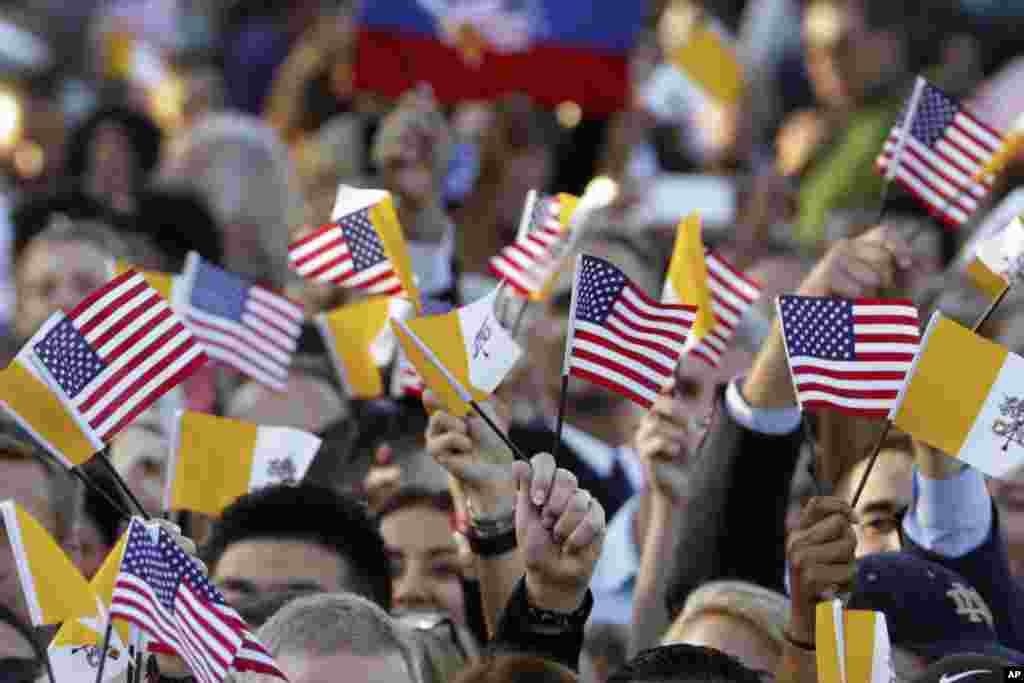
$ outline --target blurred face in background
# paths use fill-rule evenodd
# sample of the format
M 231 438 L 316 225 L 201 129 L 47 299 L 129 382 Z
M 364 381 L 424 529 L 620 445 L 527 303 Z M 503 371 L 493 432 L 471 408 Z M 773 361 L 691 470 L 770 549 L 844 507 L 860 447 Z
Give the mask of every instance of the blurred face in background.
M 451 514 L 431 505 L 424 503 L 404 507 L 388 514 L 381 521 L 381 530 L 392 565 L 393 579 L 393 603 L 396 610 L 440 612 L 447 615 L 457 624 L 465 625 L 465 612 L 458 544 L 454 537 Z
M 76 305 L 89 293 L 107 282 L 109 254 L 93 244 L 77 241 L 31 241 L 22 254 L 16 269 L 17 300 L 14 326 L 18 339 L 28 339 L 52 313 L 59 309 L 68 309 Z
M 110 122 L 99 125 L 90 143 L 86 180 L 88 189 L 96 198 L 109 204 L 112 208 L 123 209 L 119 204 L 123 196 L 134 193 L 138 175 L 137 160 L 131 139 L 126 131 L 118 124 Z
M 988 482 L 989 489 L 1000 515 L 1000 523 L 1008 548 L 1013 574 L 1019 578 L 1024 577 L 1024 469 L 1019 469 L 1003 479 L 990 478 Z

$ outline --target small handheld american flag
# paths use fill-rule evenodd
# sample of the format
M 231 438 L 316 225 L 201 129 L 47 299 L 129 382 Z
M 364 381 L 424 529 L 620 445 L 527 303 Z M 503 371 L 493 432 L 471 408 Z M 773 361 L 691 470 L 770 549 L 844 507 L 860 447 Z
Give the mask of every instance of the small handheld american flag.
M 421 398 L 426 389 L 425 383 L 402 349 L 399 349 L 392 369 L 391 394 L 392 398 L 403 398 L 408 397 Z
M 568 227 L 562 224 L 563 204 L 576 199 L 568 195 L 557 195 L 538 198 L 532 208 L 525 231 L 514 243 L 504 248 L 490 260 L 489 268 L 496 277 L 507 281 L 512 288 L 523 297 L 534 298 L 540 296 L 550 278 L 554 275 L 570 241 L 571 233 Z
M 286 386 L 290 364 L 302 330 L 303 310 L 301 306 L 282 296 L 204 261 L 198 254 L 190 253 L 183 277 L 183 311 L 190 327 L 211 357 L 274 389 L 283 390 Z
M 715 327 L 689 351 L 693 356 L 700 359 L 712 367 L 718 367 L 737 328 L 750 308 L 760 297 L 760 285 L 740 272 L 727 261 L 713 252 L 708 251 L 705 259 L 708 275 L 708 284 L 715 321 Z
M 603 386 L 647 408 L 652 404 L 663 387 L 672 377 L 694 320 L 696 307 L 659 303 L 641 291 L 614 264 L 582 253 L 577 258 L 572 294 L 569 335 L 567 339 L 563 373 Z
M 890 180 L 895 180 L 922 203 L 937 219 L 952 227 L 957 227 L 967 221 L 990 189 L 991 179 L 981 172 L 1000 148 L 1003 135 L 985 124 L 953 98 L 919 76 L 913 92 L 891 132 L 877 161 L 877 168 Z
M 55 313 L 33 338 L 32 353 L 61 400 L 95 437 L 107 442 L 158 399 L 181 382 L 207 361 L 207 355 L 167 302 L 137 272 L 128 270 L 94 291 L 67 314 Z
M 152 640 L 150 647 L 157 651 L 182 657 L 201 683 L 221 683 L 231 671 L 254 671 L 287 680 L 284 675 L 235 610 L 227 605 L 223 597 L 190 556 L 185 554 L 170 535 L 159 527 L 150 529 L 136 518 L 131 524 L 122 562 L 112 594 L 110 618 L 128 621 L 143 630 Z
M 847 300 L 835 298 L 783 296 L 776 300 L 796 395 L 802 409 L 831 408 L 848 414 L 879 417 L 887 416 L 904 383 L 920 344 L 919 315 L 912 302 L 901 300 Z

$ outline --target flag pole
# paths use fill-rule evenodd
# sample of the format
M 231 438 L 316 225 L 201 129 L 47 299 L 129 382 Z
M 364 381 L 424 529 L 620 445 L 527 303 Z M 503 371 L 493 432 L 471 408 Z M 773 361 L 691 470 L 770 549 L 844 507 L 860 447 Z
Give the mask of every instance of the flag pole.
M 881 204 L 875 221 L 876 225 L 883 220 L 887 211 L 887 203 L 890 184 L 895 178 L 899 171 L 902 157 L 910 131 L 917 113 L 926 82 L 921 76 L 917 76 L 910 97 L 904 118 L 900 125 L 900 133 L 890 162 L 887 166 L 881 197 Z
M 574 334 L 575 321 L 578 303 L 578 283 L 583 255 L 577 253 L 571 291 L 570 307 L 568 317 L 568 327 L 563 358 L 559 404 L 556 423 L 556 428 L 553 441 L 552 454 L 557 464 L 561 448 L 564 419 L 567 408 L 568 398 L 568 384 Z
M 112 477 L 117 485 L 136 508 L 142 517 L 147 521 L 151 521 L 151 517 L 131 490 L 121 476 L 113 466 L 109 459 L 108 452 L 109 448 L 104 448 L 97 457 L 101 464 Z
M 48 647 L 42 647 L 41 649 L 43 653 L 43 660 L 47 675 L 50 683 L 56 683 L 55 675 L 53 671 L 52 664 Z
M 129 518 L 133 515 L 125 508 L 121 502 L 115 500 L 113 496 L 97 483 L 90 477 L 76 467 L 71 467 L 71 473 L 89 489 L 100 495 L 103 499 L 125 518 Z
M 112 636 L 113 622 L 112 616 L 108 614 L 107 623 L 102 644 L 100 655 L 100 661 L 97 670 L 96 683 L 102 683 L 103 679 L 103 674 Z
M 1010 287 L 1006 286 L 1003 290 L 989 305 L 985 311 L 972 328 L 972 332 L 977 333 L 982 326 L 986 323 L 1006 297 L 1010 291 Z
M 484 421 L 489 427 L 502 441 L 510 450 L 516 458 L 525 462 L 529 461 L 526 455 L 512 442 L 510 438 L 492 419 L 475 400 L 470 400 L 469 404 L 474 410 Z

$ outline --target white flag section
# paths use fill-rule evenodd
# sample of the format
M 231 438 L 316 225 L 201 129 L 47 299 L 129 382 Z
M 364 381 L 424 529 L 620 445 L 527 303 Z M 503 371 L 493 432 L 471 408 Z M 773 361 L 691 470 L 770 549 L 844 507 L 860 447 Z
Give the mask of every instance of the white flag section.
M 458 317 L 468 364 L 470 384 L 477 389 L 488 394 L 492 393 L 517 363 L 522 354 L 521 350 L 511 335 L 498 321 L 495 313 L 497 300 L 502 288 L 498 286 L 488 295 L 470 305 L 458 309 Z
M 302 480 L 312 463 L 321 444 L 321 439 L 310 433 L 293 428 L 261 426 L 257 430 L 256 443 L 253 453 L 253 465 L 249 485 L 249 492 L 266 486 L 298 482 Z
M 1018 216 L 1007 225 L 1003 231 L 978 245 L 976 254 L 978 259 L 982 262 L 995 274 L 1006 279 L 1011 285 L 1019 280 L 1024 270 L 1024 225 Z
M 108 611 L 101 601 L 97 599 L 97 614 L 77 619 L 78 630 L 86 629 L 95 637 L 78 643 L 63 642 L 51 644 L 47 650 L 53 670 L 55 681 L 94 681 L 102 653 L 102 645 L 108 618 Z M 127 672 L 130 660 L 127 644 L 122 639 L 117 628 L 111 630 L 110 648 L 108 652 L 101 683 L 119 678 Z

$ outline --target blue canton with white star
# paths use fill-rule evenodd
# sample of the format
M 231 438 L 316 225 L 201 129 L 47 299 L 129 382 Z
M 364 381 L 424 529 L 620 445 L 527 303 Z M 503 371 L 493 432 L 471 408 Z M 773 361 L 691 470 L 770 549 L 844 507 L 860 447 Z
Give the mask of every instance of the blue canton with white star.
M 236 275 L 200 260 L 196 269 L 194 282 L 190 297 L 190 304 L 195 308 L 210 315 L 241 323 L 249 290 L 252 285 Z
M 347 216 L 340 221 L 340 226 L 352 257 L 354 270 L 361 271 L 376 265 L 387 259 L 384 248 L 369 218 L 369 208 L 355 212 Z
M 196 564 L 174 541 L 166 531 L 160 528 L 155 542 L 143 524 L 135 523 L 132 527 L 123 558 L 121 570 L 137 577 L 149 585 L 154 591 L 158 600 L 168 611 L 173 613 L 175 597 L 182 582 L 186 583 L 201 600 L 208 603 L 224 604 L 223 596 L 219 592 L 200 570 Z
M 942 136 L 944 132 L 953 122 L 959 110 L 959 106 L 954 100 L 932 85 L 928 84 L 924 87 L 919 100 L 918 107 L 911 125 L 911 136 L 930 148 Z M 899 117 L 901 127 L 906 115 L 906 106 Z
M 576 308 L 576 318 L 603 326 L 613 306 L 628 281 L 625 276 L 618 268 L 604 260 L 584 255 L 582 261 L 577 289 Z
M 547 219 L 551 211 L 551 203 L 559 201 L 553 197 L 542 197 L 536 203 L 530 221 L 530 229 L 533 230 L 541 229 L 545 226 Z
M 855 342 L 853 312 L 853 303 L 840 299 L 788 296 L 780 297 L 780 307 L 787 348 L 791 357 L 808 356 L 824 360 L 842 361 L 855 360 Z
M 73 399 L 105 369 L 105 364 L 98 354 L 90 347 L 84 337 L 73 325 L 69 319 L 65 318 L 53 328 L 33 347 L 36 355 L 69 398 Z

